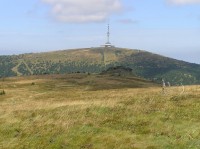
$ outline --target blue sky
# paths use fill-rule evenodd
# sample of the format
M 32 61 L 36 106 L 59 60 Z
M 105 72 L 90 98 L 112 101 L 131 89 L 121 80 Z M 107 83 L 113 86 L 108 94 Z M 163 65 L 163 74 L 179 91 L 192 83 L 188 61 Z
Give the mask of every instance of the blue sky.
M 18 0 L 8 0 L 0 2 L 0 17 L 1 21 L 0 26 L 0 55 L 16 54 L 25 53 L 50 51 L 68 49 L 94 47 L 100 46 L 106 42 L 106 34 L 107 22 L 110 21 L 111 31 L 111 43 L 118 47 L 147 50 L 151 52 L 178 59 L 195 63 L 200 63 L 200 41 L 200 0 Z

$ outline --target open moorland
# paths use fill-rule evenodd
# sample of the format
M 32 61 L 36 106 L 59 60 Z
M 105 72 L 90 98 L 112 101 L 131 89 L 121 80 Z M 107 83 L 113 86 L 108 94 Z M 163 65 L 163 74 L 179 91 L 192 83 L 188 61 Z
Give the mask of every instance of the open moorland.
M 4 78 L 0 80 L 0 91 L 5 93 L 0 96 L 0 148 L 5 149 L 37 149 L 62 149 L 60 148 L 69 149 L 159 149 L 163 148 L 176 149 L 200 148 L 200 86 L 181 86 L 167 87 L 164 94 L 162 88 L 146 80 L 132 77 L 127 78 L 105 75 L 106 76 L 83 74 L 69 74 L 67 75 L 50 75 L 22 77 Z

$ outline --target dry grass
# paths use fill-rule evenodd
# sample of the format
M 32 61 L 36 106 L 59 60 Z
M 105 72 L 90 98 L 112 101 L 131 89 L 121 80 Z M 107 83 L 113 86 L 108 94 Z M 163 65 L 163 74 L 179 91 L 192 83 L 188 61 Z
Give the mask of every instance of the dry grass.
M 184 93 L 180 95 L 181 87 L 176 87 L 168 88 L 165 96 L 161 92 L 161 88 L 156 87 L 142 88 L 118 88 L 106 90 L 101 89 L 97 90 L 87 90 L 93 86 L 82 83 L 81 76 L 74 76 L 74 80 L 71 81 L 71 76 L 42 76 L 38 77 L 12 78 L 1 81 L 0 89 L 4 89 L 7 94 L 0 96 L 0 148 L 10 149 L 23 148 L 42 148 L 91 149 L 109 149 L 113 148 L 120 149 L 129 149 L 144 148 L 148 149 L 173 148 L 200 148 L 200 118 L 200 86 L 187 86 Z M 89 77 L 94 79 L 94 75 Z

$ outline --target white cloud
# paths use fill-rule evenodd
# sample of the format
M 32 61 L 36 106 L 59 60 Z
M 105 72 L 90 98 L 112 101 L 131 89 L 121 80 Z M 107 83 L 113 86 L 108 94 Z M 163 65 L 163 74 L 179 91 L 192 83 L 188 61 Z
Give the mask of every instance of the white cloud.
M 200 0 L 168 0 L 170 3 L 180 5 L 193 4 L 198 4 L 199 3 L 200 5 Z
M 40 0 L 43 2 L 52 6 L 51 14 L 58 20 L 64 22 L 70 22 L 74 23 L 75 22 L 79 23 L 88 22 L 100 22 L 106 20 L 110 15 L 118 12 L 122 10 L 122 3 L 119 1 L 121 0 Z
M 121 19 L 117 21 L 123 24 L 135 24 L 139 23 L 139 21 L 130 19 Z

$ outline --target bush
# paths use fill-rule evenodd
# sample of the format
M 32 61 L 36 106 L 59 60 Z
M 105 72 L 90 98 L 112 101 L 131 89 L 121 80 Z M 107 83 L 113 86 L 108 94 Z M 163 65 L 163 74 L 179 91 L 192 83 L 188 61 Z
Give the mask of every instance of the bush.
M 5 95 L 5 91 L 3 89 L 1 92 L 0 90 L 0 95 Z

